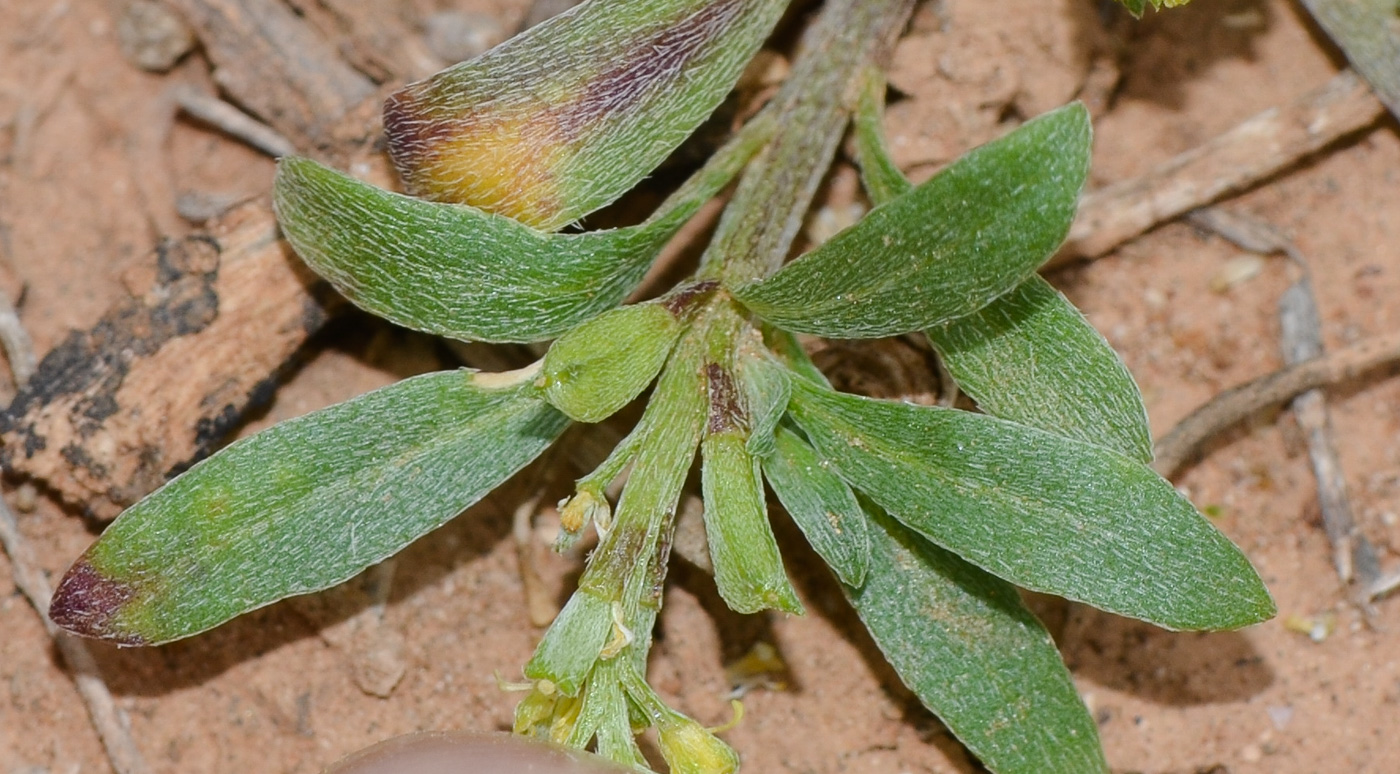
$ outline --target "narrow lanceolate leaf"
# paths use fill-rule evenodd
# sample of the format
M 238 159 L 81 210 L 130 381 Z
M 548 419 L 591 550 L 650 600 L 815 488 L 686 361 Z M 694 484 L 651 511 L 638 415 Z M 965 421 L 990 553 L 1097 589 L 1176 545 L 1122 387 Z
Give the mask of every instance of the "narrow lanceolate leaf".
M 730 608 L 741 613 L 755 613 L 765 609 L 777 609 L 800 614 L 803 608 L 785 573 L 780 553 L 767 516 L 758 463 L 745 449 L 745 438 L 741 433 L 729 431 L 707 436 L 702 444 L 702 488 L 706 534 L 719 592 Z
M 763 472 L 773 490 L 811 545 L 844 583 L 858 588 L 864 580 L 870 560 L 870 548 L 865 516 L 851 489 L 842 479 L 825 467 L 812 447 L 792 429 L 780 426 L 775 433 L 775 452 L 762 461 Z
M 1089 167 L 1090 129 L 1087 111 L 1077 103 L 1032 120 L 1014 132 L 965 155 L 924 184 L 873 210 L 865 219 L 768 278 L 733 290 L 735 296 L 756 314 L 780 328 L 838 338 L 872 338 L 921 330 L 974 312 L 1027 279 L 1055 251 L 1067 233 Z
M 567 415 L 580 422 L 598 422 L 615 413 L 636 397 L 654 380 L 683 330 L 682 322 L 664 303 L 658 301 L 613 309 L 578 326 L 555 342 L 546 355 L 539 383 L 544 388 L 547 399 Z
M 929 329 L 928 335 L 960 388 L 976 400 L 980 408 L 988 414 L 1104 446 L 1145 463 L 1152 460 L 1152 442 L 1145 406 L 1133 378 L 1112 348 L 1069 301 L 1040 276 L 1032 276 L 1012 291 L 973 314 Z
M 985 413 L 1102 445 L 1144 462 L 1152 461 L 1151 437 L 1145 407 L 1136 384 L 1116 353 L 1070 302 L 1038 275 L 1032 275 L 1011 291 L 972 314 L 928 329 L 927 333 L 959 387 L 975 399 Z M 885 82 L 880 72 L 871 72 L 863 89 L 855 120 L 855 136 L 863 183 L 873 201 L 882 205 L 912 188 L 888 154 L 882 125 Z
M 860 170 L 862 184 L 874 205 L 882 205 L 908 192 L 914 187 L 894 162 L 889 152 L 883 125 L 887 84 L 883 71 L 877 68 L 872 68 L 865 73 L 853 121 L 853 132 L 857 159 Z
M 884 514 L 872 512 L 870 568 L 864 585 L 847 588 L 848 597 L 888 661 L 904 682 L 990 770 L 999 774 L 1095 774 L 1108 771 L 1094 723 L 1080 699 L 1052 639 L 1034 615 L 1024 607 L 1015 588 L 905 529 Z
M 155 644 L 188 636 L 280 599 L 333 586 L 391 555 L 472 505 L 543 451 L 563 431 L 568 419 L 534 395 L 533 372 L 507 376 L 457 371 L 416 377 L 297 419 L 286 421 L 222 450 L 126 511 L 68 571 L 56 592 L 49 614 L 56 623 L 76 633 L 131 644 Z
M 702 489 L 706 534 L 718 590 L 730 608 L 745 614 L 772 608 L 800 614 L 803 608 L 788 580 L 768 517 L 758 460 L 747 449 L 749 421 L 743 394 L 731 370 L 720 363 L 708 362 L 706 368 L 709 414 L 702 446 Z
M 665 202 L 647 222 L 635 227 L 578 234 L 550 234 L 471 207 L 429 202 L 383 191 L 305 159 L 289 158 L 281 160 L 273 194 L 281 229 L 305 261 L 360 308 L 409 328 L 463 340 L 526 342 L 554 338 L 587 319 L 622 302 L 672 235 L 741 169 L 772 132 L 773 122 L 759 118 L 749 124 Z
M 718 107 L 783 11 L 785 0 L 638 0 L 623 3 L 594 0 L 538 26 L 483 55 L 394 93 L 385 104 L 384 121 L 391 154 L 411 193 L 440 201 L 470 204 L 545 230 L 555 230 L 613 201 L 648 174 Z
M 307 159 L 285 158 L 279 164 L 274 201 L 283 231 L 300 256 L 357 306 L 405 327 L 462 340 L 525 342 L 553 338 L 586 319 L 620 303 L 641 278 L 653 258 L 682 221 L 672 218 L 639 227 L 580 234 L 545 234 L 512 220 L 465 207 L 432 203 L 377 189 Z
M 1262 621 L 1276 613 L 1273 601 L 1246 557 L 1169 484 L 1141 463 L 1107 449 L 984 415 L 844 395 L 795 379 L 791 412 L 821 456 L 853 487 L 865 493 L 903 523 L 989 572 L 1026 588 L 1057 594 L 1171 629 L 1233 629 Z

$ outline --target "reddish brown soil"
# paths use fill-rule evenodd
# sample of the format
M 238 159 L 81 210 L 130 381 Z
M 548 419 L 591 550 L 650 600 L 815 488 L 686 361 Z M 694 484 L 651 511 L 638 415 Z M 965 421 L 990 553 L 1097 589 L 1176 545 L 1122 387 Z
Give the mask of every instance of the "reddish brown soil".
M 1235 634 L 1179 634 L 1052 600 L 1040 603 L 1101 731 L 1114 770 L 1125 772 L 1394 772 L 1400 765 L 1400 600 L 1382 601 L 1369 622 L 1350 604 L 1332 569 L 1306 455 L 1290 416 L 1270 413 L 1226 435 L 1177 482 L 1251 556 L 1279 602 L 1280 618 Z M 508 523 L 519 487 L 510 487 L 402 555 L 378 640 L 362 636 L 364 600 L 344 590 L 259 611 L 192 640 L 157 649 L 92 648 L 154 772 L 313 772 L 353 749 L 401 731 L 506 728 L 515 697 L 499 691 L 492 673 L 516 677 L 540 632 L 529 623 Z M 1327 81 L 1340 59 L 1291 4 L 1282 0 L 1199 0 L 1190 7 L 1105 29 L 1093 3 L 1077 0 L 947 0 L 925 4 L 899 53 L 891 82 L 909 97 L 891 106 L 889 128 L 898 159 L 917 177 L 1025 117 L 1082 94 L 1098 113 L 1094 183 L 1121 180 Z M 254 198 L 267 191 L 273 165 L 242 145 L 182 119 L 167 127 L 161 94 L 175 81 L 208 82 L 207 65 L 196 53 L 167 76 L 147 75 L 125 62 L 115 42 L 115 0 L 0 0 L 0 289 L 15 299 L 42 355 L 72 329 L 88 326 L 123 292 L 158 236 L 190 228 L 175 215 L 174 196 L 186 192 Z M 977 770 L 940 726 L 900 689 L 813 556 L 789 538 L 787 551 L 810 615 L 747 619 L 722 612 L 707 578 L 694 570 L 675 573 L 652 668 L 653 682 L 675 706 L 712 725 L 728 719 L 726 664 L 759 640 L 774 644 L 791 670 L 786 689 L 751 691 L 743 724 L 727 734 L 753 772 L 969 772 Z M 1158 434 L 1220 390 L 1281 367 L 1275 302 L 1294 275 L 1283 259 L 1269 258 L 1258 275 L 1218 293 L 1211 280 L 1240 250 L 1184 225 L 1168 225 L 1101 260 L 1052 275 L 1121 352 L 1141 384 Z M 1400 136 L 1393 121 L 1347 141 L 1227 205 L 1286 229 L 1310 259 L 1329 348 L 1393 330 L 1399 322 Z M 100 772 L 108 768 L 82 703 L 34 612 L 13 587 L 9 562 L 0 562 L 0 774 Z M 1383 374 L 1331 391 L 1332 420 L 1360 526 L 1392 568 L 1400 555 L 1400 382 Z M 364 392 L 409 372 L 447 366 L 439 351 L 358 316 L 338 325 L 249 430 Z M 21 524 L 53 578 L 94 538 L 83 521 L 42 497 Z M 498 14 L 512 27 L 524 9 L 522 0 L 404 0 L 405 14 L 452 7 Z M 386 699 L 363 690 L 365 660 L 377 657 L 406 671 Z M 580 560 L 539 552 L 546 581 L 563 596 Z M 1284 626 L 1287 616 L 1335 616 L 1335 630 L 1319 643 Z

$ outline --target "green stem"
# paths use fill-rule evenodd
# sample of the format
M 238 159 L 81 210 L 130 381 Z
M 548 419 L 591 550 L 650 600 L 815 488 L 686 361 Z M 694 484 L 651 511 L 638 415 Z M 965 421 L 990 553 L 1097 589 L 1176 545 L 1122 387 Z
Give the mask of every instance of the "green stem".
M 696 333 L 697 326 L 677 344 L 636 431 L 641 436 L 635 448 L 635 463 L 608 534 L 590 559 L 588 567 L 580 581 L 579 588 L 608 600 L 622 601 L 625 609 L 639 602 L 623 593 L 640 564 L 645 569 L 653 560 L 674 516 L 679 497 L 701 436 L 706 406 L 701 370 L 702 355 Z
M 703 259 L 700 276 L 705 279 L 722 279 L 730 285 L 744 284 L 768 276 L 782 265 L 800 228 L 817 189 L 827 171 L 844 134 L 863 74 L 869 66 L 884 64 L 912 8 L 914 0 L 831 0 L 802 40 L 802 53 L 772 107 L 780 126 L 774 138 L 746 170 Z
M 893 163 L 890 156 L 883 126 L 886 81 L 883 72 L 873 68 L 866 73 L 855 117 L 855 142 L 862 183 L 872 202 L 877 206 L 881 205 L 912 189 L 913 185 Z

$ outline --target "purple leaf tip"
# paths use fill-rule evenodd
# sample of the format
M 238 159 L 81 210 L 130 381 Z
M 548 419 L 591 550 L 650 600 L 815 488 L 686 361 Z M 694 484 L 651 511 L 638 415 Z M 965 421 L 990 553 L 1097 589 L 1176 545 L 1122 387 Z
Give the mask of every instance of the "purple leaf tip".
M 77 635 L 108 640 L 123 645 L 146 645 L 146 640 L 133 632 L 114 629 L 112 625 L 118 611 L 133 600 L 137 592 L 133 585 L 102 576 L 85 556 L 79 559 L 62 578 L 50 603 L 49 617 L 58 626 Z

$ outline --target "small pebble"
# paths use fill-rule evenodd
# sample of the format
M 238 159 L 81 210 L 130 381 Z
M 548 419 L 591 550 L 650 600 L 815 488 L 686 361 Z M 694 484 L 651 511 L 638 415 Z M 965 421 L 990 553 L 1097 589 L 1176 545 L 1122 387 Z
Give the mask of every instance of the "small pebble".
M 191 223 L 200 224 L 224 214 L 246 197 L 236 194 L 190 190 L 180 192 L 176 199 L 176 210 L 181 217 Z
M 486 14 L 457 11 L 442 11 L 428 16 L 424 21 L 427 45 L 434 54 L 444 61 L 455 63 L 475 58 L 502 41 L 505 36 L 503 27 L 497 19 Z
M 1212 277 L 1209 284 L 1212 291 L 1216 293 L 1224 293 L 1235 286 L 1251 279 L 1259 274 L 1265 266 L 1265 259 L 1261 256 L 1254 254 L 1246 254 L 1226 261 Z
M 194 34 L 180 16 L 164 4 L 150 0 L 136 0 L 123 7 L 117 23 L 118 41 L 123 54 L 135 66 L 150 72 L 167 72 L 195 46 Z
M 1263 759 L 1263 753 L 1259 746 L 1250 744 L 1244 747 L 1240 752 L 1240 759 L 1247 763 L 1256 763 Z
M 33 483 L 26 482 L 19 485 L 15 491 L 14 498 L 14 506 L 17 511 L 21 513 L 31 513 L 37 508 L 38 493 L 37 489 Z
M 1286 728 L 1293 718 L 1294 710 L 1291 706 L 1283 705 L 1278 706 L 1268 706 L 1267 712 L 1273 725 L 1277 730 L 1282 731 Z

